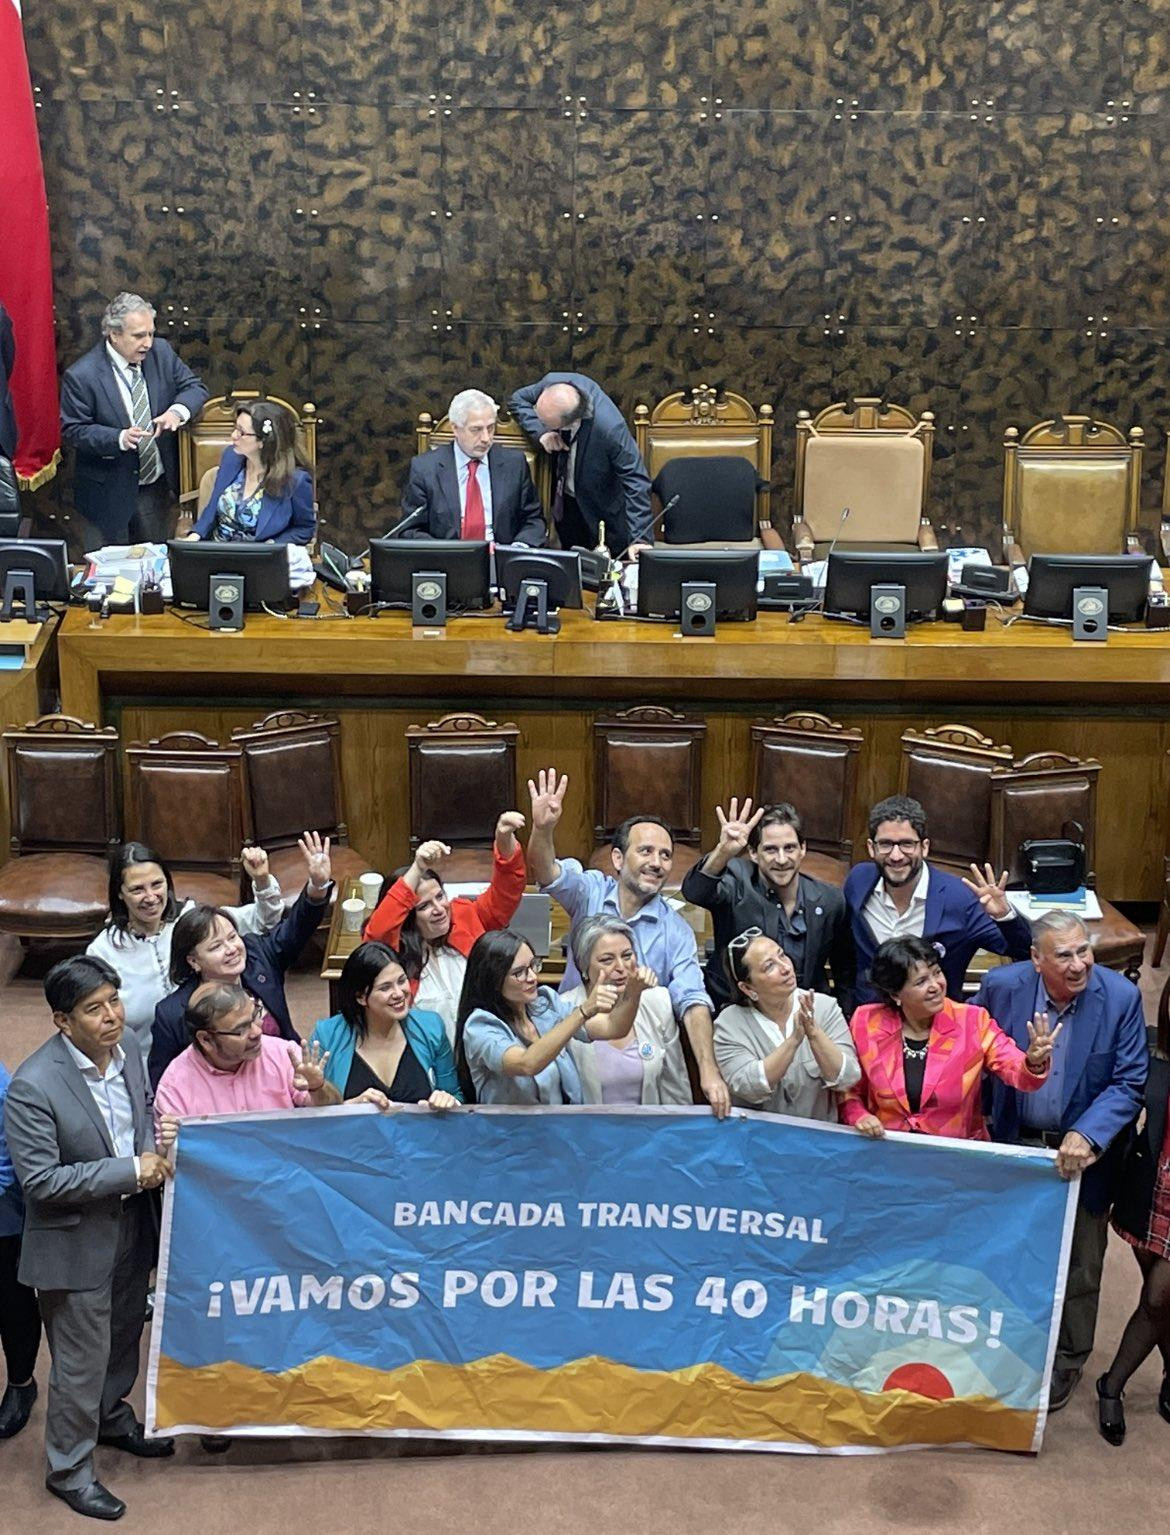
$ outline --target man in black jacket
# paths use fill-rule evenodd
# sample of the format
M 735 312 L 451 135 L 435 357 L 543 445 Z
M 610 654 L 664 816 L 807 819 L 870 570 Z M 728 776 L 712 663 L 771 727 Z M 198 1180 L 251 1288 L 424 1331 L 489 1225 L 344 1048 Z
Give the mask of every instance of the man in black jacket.
M 790 803 L 758 808 L 753 815 L 749 798 L 741 808 L 733 798 L 727 815 L 717 806 L 721 830 L 718 845 L 686 873 L 681 887 L 684 899 L 713 912 L 714 952 L 705 969 L 707 989 L 717 1009 L 733 1001 L 723 962 L 728 944 L 736 935 L 753 926 L 774 939 L 793 961 L 799 987 L 834 994 L 847 1019 L 854 1006 L 856 959 L 845 901 L 840 889 L 799 872 L 807 851 L 799 814 Z

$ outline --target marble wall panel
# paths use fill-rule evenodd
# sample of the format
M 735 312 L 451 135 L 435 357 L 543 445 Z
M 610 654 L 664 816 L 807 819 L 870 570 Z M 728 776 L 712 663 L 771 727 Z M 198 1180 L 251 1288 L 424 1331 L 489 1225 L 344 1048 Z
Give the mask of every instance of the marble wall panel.
M 302 0 L 303 28 L 302 44 L 303 82 L 299 84 L 305 106 L 323 102 L 339 102 L 363 105 L 426 104 L 444 91 L 445 29 L 436 20 L 433 0 L 329 0 Z
M 726 109 L 747 108 L 774 110 L 824 110 L 846 93 L 851 12 L 850 0 L 826 0 L 811 6 L 804 0 L 712 0 L 714 51 L 714 95 Z

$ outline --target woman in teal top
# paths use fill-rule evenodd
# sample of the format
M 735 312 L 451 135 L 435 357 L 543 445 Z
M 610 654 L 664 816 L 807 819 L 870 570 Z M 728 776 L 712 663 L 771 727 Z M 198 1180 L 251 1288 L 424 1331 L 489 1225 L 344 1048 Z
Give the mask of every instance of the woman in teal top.
M 311 1040 L 328 1054 L 324 1074 L 348 1102 L 373 1087 L 394 1103 L 425 1103 L 437 1111 L 455 1108 L 463 1101 L 443 1021 L 434 1013 L 410 1008 L 410 984 L 395 952 L 384 943 L 362 943 L 347 959 L 339 981 L 340 1013 L 318 1023 Z

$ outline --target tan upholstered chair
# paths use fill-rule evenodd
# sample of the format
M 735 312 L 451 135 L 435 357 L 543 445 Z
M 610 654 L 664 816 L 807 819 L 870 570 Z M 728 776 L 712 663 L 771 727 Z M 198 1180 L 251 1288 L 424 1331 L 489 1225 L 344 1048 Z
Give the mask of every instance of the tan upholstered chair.
M 551 457 L 530 439 L 506 409 L 501 406 L 498 410 L 495 442 L 504 447 L 518 449 L 525 454 L 547 523 L 549 519 L 553 492 Z M 416 426 L 416 453 L 420 454 L 454 442 L 454 432 L 448 415 L 435 418 L 425 410 L 418 415 Z
M 684 534 L 688 546 L 764 545 L 784 548 L 778 529 L 772 538 L 771 491 L 774 413 L 771 405 L 763 402 L 756 411 L 744 396 L 702 382 L 670 394 L 652 408 L 639 402 L 634 411 L 634 433 L 637 446 L 654 486 L 653 501 L 655 516 L 684 483 L 680 461 L 709 460 L 744 460 L 754 473 L 754 517 L 739 519 L 745 525 L 732 527 L 729 535 L 721 535 L 720 505 L 712 506 L 710 523 L 702 528 L 700 539 Z M 675 543 L 669 515 L 662 536 L 667 543 Z M 741 488 L 737 480 L 734 489 L 738 497 Z M 749 516 L 753 494 L 748 495 Z M 695 471 L 705 479 L 699 464 Z
M 146 743 L 132 743 L 125 752 L 128 787 L 127 836 L 156 850 L 172 868 L 177 896 L 215 905 L 235 904 L 241 899 L 241 852 L 244 834 L 244 789 L 242 749 L 237 743 L 227 747 L 194 732 L 174 732 Z
M 98 933 L 107 915 L 108 855 L 119 839 L 116 784 L 118 734 L 64 715 L 44 715 L 21 729 L 4 732 L 11 824 L 10 859 L 0 871 L 0 930 L 27 940 L 43 938 L 87 940 Z
M 233 445 L 231 435 L 235 423 L 237 406 L 263 397 L 292 411 L 299 424 L 300 445 L 305 455 L 310 473 L 316 478 L 318 420 L 315 405 L 305 403 L 299 412 L 287 400 L 252 389 L 239 389 L 230 394 L 209 399 L 199 416 L 179 430 L 178 440 L 180 489 L 180 507 L 194 521 L 206 506 L 220 461 L 226 448 Z
M 611 850 L 613 832 L 628 817 L 644 813 L 660 818 L 670 828 L 675 847 L 669 888 L 676 888 L 700 855 L 702 750 L 707 730 L 706 723 L 658 706 L 640 706 L 594 721 L 594 849 L 590 866 L 612 873 Z
M 872 396 L 827 406 L 814 417 L 807 411 L 799 411 L 796 426 L 795 517 L 792 543 L 802 560 L 823 558 L 834 539 L 838 548 L 862 550 L 904 549 L 936 550 L 937 541 L 927 517 L 935 417 L 928 410 L 917 418 L 908 410 Z
M 813 711 L 796 711 L 769 721 L 757 720 L 751 727 L 752 757 L 752 800 L 757 806 L 790 802 L 800 814 L 807 852 L 803 868 L 808 875 L 840 885 L 853 862 L 854 845 L 851 833 L 859 754 L 863 740 L 862 733 Z
M 1117 428 L 1083 415 L 1070 415 L 1040 422 L 1021 436 L 1017 427 L 1006 428 L 1004 444 L 1003 533 L 1005 559 L 1012 565 L 1024 564 L 1032 553 L 1116 554 L 1142 551 L 1136 533 L 1140 504 L 1141 469 L 1144 444 L 1142 428 L 1133 426 L 1127 435 Z
M 992 801 L 994 776 L 1012 765 L 1012 751 L 1008 745 L 998 745 L 969 726 L 957 724 L 904 732 L 903 737 L 899 792 L 920 801 L 926 814 L 930 844 L 930 862 L 962 877 L 967 875 L 972 862 L 982 865 L 989 859 L 992 845 Z
M 500 813 L 517 806 L 516 751 L 520 733 L 516 724 L 499 725 L 473 713 L 455 713 L 407 730 L 411 855 L 422 841 L 437 838 L 452 846 L 453 856 L 444 866 L 444 876 L 451 881 L 488 881 L 491 872 L 494 831 Z

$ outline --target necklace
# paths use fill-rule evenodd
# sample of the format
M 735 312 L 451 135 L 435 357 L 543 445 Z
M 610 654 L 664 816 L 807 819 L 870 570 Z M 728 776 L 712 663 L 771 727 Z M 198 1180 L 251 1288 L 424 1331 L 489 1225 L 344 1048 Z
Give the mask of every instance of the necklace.
M 929 1038 L 918 1043 L 911 1043 L 903 1033 L 902 1042 L 903 1054 L 906 1059 L 918 1061 L 925 1060 L 929 1044 Z

